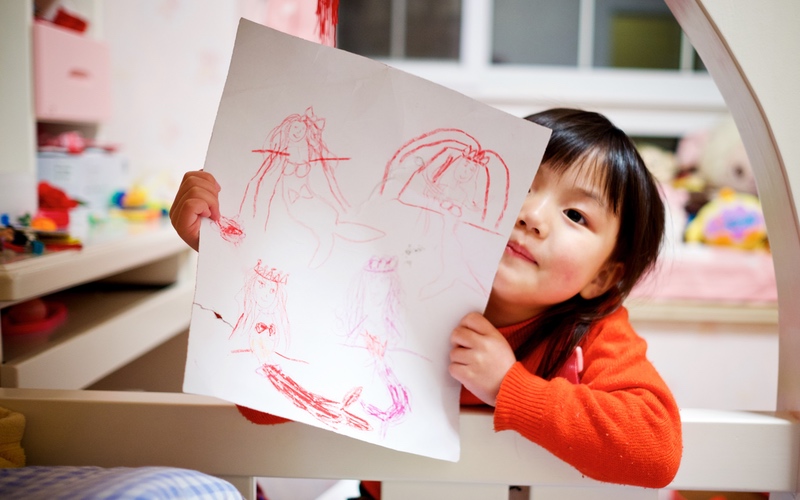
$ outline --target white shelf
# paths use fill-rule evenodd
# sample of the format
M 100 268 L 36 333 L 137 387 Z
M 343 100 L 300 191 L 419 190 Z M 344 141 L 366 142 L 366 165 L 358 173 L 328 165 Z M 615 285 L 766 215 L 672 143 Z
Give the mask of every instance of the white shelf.
M 0 308 L 28 299 L 47 296 L 48 300 L 62 302 L 67 308 L 67 321 L 48 335 L 26 338 L 4 335 L 1 352 L 0 387 L 64 389 L 82 389 L 133 360 L 188 328 L 194 291 L 194 281 L 187 272 L 192 252 L 179 238 L 165 219 L 149 223 L 110 222 L 96 227 L 85 241 L 84 249 L 54 252 L 39 256 L 4 254 L 0 260 Z M 111 285 L 125 282 L 126 287 Z
M 165 219 L 146 223 L 130 223 L 113 220 L 96 226 L 84 241 L 83 249 L 52 252 L 42 255 L 0 253 L 0 308 L 10 304 L 3 302 L 16 302 L 49 294 L 74 286 L 94 281 L 163 259 L 181 252 L 189 252 L 188 248 Z
M 7 387 L 65 389 L 81 389 L 130 362 L 188 328 L 194 289 L 192 282 L 178 282 L 170 286 L 154 288 L 144 287 L 111 291 L 90 287 L 69 291 L 50 297 L 65 304 L 70 312 L 67 321 L 50 336 L 38 341 L 20 341 L 12 337 L 4 339 L 4 356 L 6 360 L 0 369 L 0 386 Z

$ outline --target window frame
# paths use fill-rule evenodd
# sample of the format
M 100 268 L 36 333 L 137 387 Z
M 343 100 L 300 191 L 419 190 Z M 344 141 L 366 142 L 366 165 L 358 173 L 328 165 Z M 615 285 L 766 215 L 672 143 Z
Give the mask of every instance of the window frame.
M 581 107 L 604 113 L 631 136 L 680 137 L 691 132 L 711 126 L 727 112 L 727 106 L 708 72 L 693 70 L 694 52 L 688 37 L 682 34 L 680 70 L 662 70 L 598 68 L 592 66 L 595 0 L 580 0 L 580 17 L 578 66 L 574 67 L 491 64 L 493 0 L 462 0 L 460 59 L 455 61 L 415 60 L 388 58 L 378 60 L 398 69 L 442 85 L 520 117 L 553 106 Z

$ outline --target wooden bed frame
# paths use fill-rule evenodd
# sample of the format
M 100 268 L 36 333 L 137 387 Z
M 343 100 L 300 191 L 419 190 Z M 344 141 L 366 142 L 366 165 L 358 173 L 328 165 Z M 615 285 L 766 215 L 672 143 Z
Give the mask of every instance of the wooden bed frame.
M 619 499 L 659 498 L 656 490 L 601 484 L 588 479 L 534 444 L 511 432 L 493 433 L 490 412 L 462 411 L 462 459 L 457 463 L 444 462 L 385 449 L 302 424 L 255 426 L 243 419 L 232 405 L 210 398 L 182 394 L 20 389 L 0 389 L 0 405 L 25 414 L 27 426 L 23 443 L 30 465 L 165 466 L 185 467 L 220 476 L 234 482 L 247 498 L 255 498 L 255 477 L 350 479 L 378 479 L 384 481 L 383 497 L 387 500 L 412 498 L 507 499 L 509 485 L 530 485 L 535 500 L 580 498 Z M 800 310 L 792 301 L 800 295 L 800 234 L 794 193 L 800 194 L 800 67 L 793 62 L 800 53 L 800 38 L 796 25 L 800 15 L 800 4 L 794 0 L 666 0 L 669 7 L 714 77 L 737 123 L 755 171 L 769 230 L 779 289 L 780 356 L 777 409 L 767 413 L 683 409 L 685 455 L 672 489 L 771 492 L 772 500 L 798 499 L 800 456 Z

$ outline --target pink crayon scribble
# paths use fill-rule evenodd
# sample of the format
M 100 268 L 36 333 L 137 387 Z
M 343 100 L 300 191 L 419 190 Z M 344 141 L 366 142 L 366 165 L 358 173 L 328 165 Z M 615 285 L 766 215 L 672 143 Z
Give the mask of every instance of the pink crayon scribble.
M 389 351 L 401 351 L 398 346 L 402 339 L 402 334 L 398 325 L 401 292 L 402 288 L 397 271 L 397 258 L 393 256 L 385 257 L 373 256 L 365 264 L 351 286 L 348 296 L 348 303 L 344 319 L 346 330 L 347 345 L 364 350 L 367 354 L 368 364 L 381 383 L 378 387 L 362 395 L 361 405 L 368 414 L 379 422 L 381 435 L 384 436 L 390 426 L 400 423 L 411 410 L 409 390 L 396 377 L 388 355 Z M 387 406 L 384 402 L 387 394 L 391 400 Z
M 385 434 L 389 424 L 396 424 L 401 421 L 410 411 L 410 400 L 408 390 L 398 380 L 390 366 L 387 363 L 379 374 L 390 396 L 391 403 L 385 408 L 381 408 L 374 404 L 362 400 L 362 406 L 367 413 L 381 421 L 384 425 L 382 427 L 382 434 Z

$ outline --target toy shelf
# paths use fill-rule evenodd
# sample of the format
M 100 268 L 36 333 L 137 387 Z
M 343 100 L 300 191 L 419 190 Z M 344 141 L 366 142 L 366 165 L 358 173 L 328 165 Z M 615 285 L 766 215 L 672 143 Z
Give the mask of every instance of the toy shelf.
M 187 246 L 182 242 L 169 225 L 168 221 L 160 220 L 147 223 L 130 223 L 112 220 L 94 227 L 83 241 L 83 249 L 52 252 L 41 255 L 5 253 L 0 254 L 0 309 L 13 303 L 37 297 L 116 274 L 155 262 L 187 250 Z
M 177 236 L 165 220 L 144 224 L 121 223 L 98 226 L 86 240 L 84 249 L 60 251 L 37 256 L 5 254 L 0 262 L 0 308 L 33 298 L 42 297 L 64 304 L 68 310 L 67 320 L 49 335 L 3 335 L 0 387 L 15 387 L 62 389 L 81 389 L 119 368 L 188 328 L 195 281 L 185 270 L 190 262 L 191 251 Z

